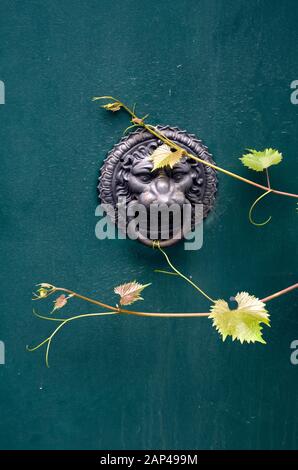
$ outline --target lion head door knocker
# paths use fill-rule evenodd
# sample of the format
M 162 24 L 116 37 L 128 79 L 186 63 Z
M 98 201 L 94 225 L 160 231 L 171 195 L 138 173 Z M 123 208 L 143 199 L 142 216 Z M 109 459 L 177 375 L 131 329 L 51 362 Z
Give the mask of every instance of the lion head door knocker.
M 159 169 L 153 171 L 153 165 L 150 156 L 156 148 L 164 144 L 159 139 L 144 129 L 139 129 L 122 138 L 109 153 L 102 166 L 98 188 L 101 205 L 121 231 L 131 238 L 136 239 L 147 245 L 151 246 L 157 241 L 163 246 L 169 246 L 184 238 L 186 232 L 192 231 L 208 215 L 214 204 L 217 188 L 217 181 L 216 172 L 210 167 L 185 156 L 171 168 L 167 167 Z M 177 128 L 156 126 L 161 133 L 191 154 L 209 162 L 214 163 L 207 149 L 195 136 Z

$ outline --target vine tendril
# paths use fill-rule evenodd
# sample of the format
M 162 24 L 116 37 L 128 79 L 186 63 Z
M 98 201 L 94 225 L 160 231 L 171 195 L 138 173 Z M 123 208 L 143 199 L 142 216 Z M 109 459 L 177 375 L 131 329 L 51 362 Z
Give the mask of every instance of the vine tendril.
M 173 271 L 173 273 L 172 272 L 170 273 L 166 272 L 166 274 L 176 274 L 177 275 L 184 279 L 184 280 L 190 284 L 206 298 L 211 302 L 214 303 L 215 301 L 205 292 L 196 284 L 193 281 L 183 274 L 173 265 L 165 251 L 161 248 L 159 243 L 155 244 L 159 250 L 164 256 L 168 264 L 171 268 Z
M 272 192 L 272 189 L 270 189 L 257 198 L 251 206 L 249 212 L 249 219 L 250 223 L 258 227 L 266 225 L 270 221 L 272 217 L 270 215 L 269 217 L 266 221 L 259 223 L 255 222 L 252 217 L 252 214 L 253 210 L 260 200 L 264 198 L 267 195 Z
M 60 321 L 60 323 L 56 329 L 52 332 L 50 336 L 36 346 L 31 348 L 28 345 L 26 349 L 30 352 L 32 352 L 38 349 L 42 346 L 47 343 L 45 358 L 46 366 L 49 367 L 49 355 L 51 343 L 54 337 L 58 332 L 65 324 L 70 322 L 81 318 L 90 317 L 110 315 L 117 314 L 116 310 L 115 312 L 107 312 L 83 314 L 81 315 L 73 316 L 67 319 L 62 319 L 46 317 L 40 315 L 35 312 L 33 313 L 37 316 L 46 320 L 59 321 Z

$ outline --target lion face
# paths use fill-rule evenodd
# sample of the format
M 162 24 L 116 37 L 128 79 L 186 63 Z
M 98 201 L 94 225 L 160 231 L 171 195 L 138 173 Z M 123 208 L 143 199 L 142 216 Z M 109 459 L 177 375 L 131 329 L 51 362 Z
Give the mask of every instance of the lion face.
M 193 208 L 195 204 L 200 202 L 198 198 L 203 180 L 201 173 L 200 166 L 185 157 L 172 168 L 165 168 L 153 170 L 153 164 L 148 155 L 139 159 L 131 159 L 129 155 L 121 164 L 121 168 L 118 168 L 118 174 L 116 192 L 122 196 L 126 195 L 127 205 L 127 217 L 128 223 L 138 213 L 139 217 L 138 224 L 138 229 L 143 241 L 147 239 L 154 240 L 162 240 L 175 237 L 181 238 L 183 223 L 187 222 L 186 208 L 188 208 L 188 228 L 194 228 L 194 213 Z M 157 214 L 158 221 L 152 222 L 153 213 Z
M 153 164 L 147 156 L 143 160 L 135 162 L 132 166 L 127 178 L 127 182 L 130 193 L 134 194 L 138 202 L 148 208 L 153 204 L 165 204 L 169 205 L 174 204 L 182 205 L 187 203 L 186 195 L 192 185 L 195 174 L 187 161 L 182 161 L 175 165 L 173 169 L 167 168 L 153 171 Z

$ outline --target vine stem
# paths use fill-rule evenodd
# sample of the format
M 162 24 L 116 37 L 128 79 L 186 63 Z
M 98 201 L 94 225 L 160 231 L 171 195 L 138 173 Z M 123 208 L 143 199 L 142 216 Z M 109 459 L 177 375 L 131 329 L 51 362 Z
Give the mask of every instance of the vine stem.
M 282 290 L 268 296 L 260 300 L 263 302 L 267 302 L 278 297 L 288 293 L 289 292 L 298 288 L 298 283 L 296 283 Z
M 199 312 L 191 313 L 164 313 L 144 312 L 128 310 L 108 305 L 94 299 L 87 297 L 65 288 L 60 288 L 58 287 L 54 289 L 57 291 L 62 291 L 71 294 L 76 297 L 88 302 L 102 307 L 117 313 L 124 313 L 132 315 L 140 316 L 153 317 L 208 317 L 211 313 L 197 313 Z M 288 293 L 293 290 L 298 289 L 298 282 L 282 290 L 268 296 L 260 300 L 264 303 Z
M 163 317 L 171 317 L 178 316 L 182 317 L 197 316 L 209 316 L 210 313 L 161 313 L 133 311 L 109 305 L 82 295 L 68 289 L 56 287 L 55 290 L 65 292 L 74 296 L 80 299 L 96 305 L 100 306 L 104 308 L 118 313 L 122 313 L 140 316 Z
M 270 186 L 265 186 L 243 177 L 235 173 L 231 172 L 191 154 L 187 152 L 185 154 L 190 158 L 214 169 L 215 170 L 232 177 L 238 180 L 256 187 L 265 191 L 271 190 L 272 193 L 289 197 L 298 198 L 298 194 L 291 193 L 270 188 Z M 124 110 L 134 119 L 140 120 L 138 125 L 144 128 L 159 139 L 173 148 L 177 150 L 181 148 L 177 144 L 169 139 L 160 132 L 153 126 L 147 124 L 140 118 L 138 118 L 133 110 L 132 110 L 118 99 L 111 96 L 104 96 L 100 97 L 94 97 L 93 100 L 110 99 L 114 101 L 119 103 Z
M 267 184 L 268 188 L 271 189 L 271 185 L 270 181 L 269 172 L 268 168 L 265 169 L 266 174 Z

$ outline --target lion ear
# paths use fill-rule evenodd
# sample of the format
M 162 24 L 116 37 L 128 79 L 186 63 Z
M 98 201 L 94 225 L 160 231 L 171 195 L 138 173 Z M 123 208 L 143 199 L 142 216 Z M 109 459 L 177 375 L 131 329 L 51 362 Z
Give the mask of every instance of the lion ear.
M 129 172 L 125 171 L 123 171 L 122 175 L 123 175 L 122 179 L 126 182 L 128 181 Z
M 129 174 L 128 170 L 122 167 L 123 168 L 120 168 L 116 176 L 116 180 L 119 185 L 119 183 L 121 184 L 128 181 L 128 174 Z
M 121 167 L 126 170 L 130 170 L 131 166 L 132 166 L 133 160 L 134 160 L 132 155 L 127 155 L 125 159 L 123 159 Z
M 195 169 L 193 167 L 191 171 L 191 176 L 193 180 L 194 181 L 195 181 L 197 177 L 197 173 Z
M 130 155 L 124 157 L 120 159 L 120 167 L 118 171 L 117 180 L 118 181 L 127 182 L 128 180 L 129 173 L 130 173 L 133 160 L 133 157 Z

